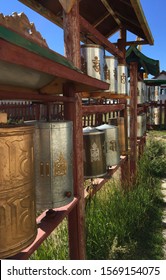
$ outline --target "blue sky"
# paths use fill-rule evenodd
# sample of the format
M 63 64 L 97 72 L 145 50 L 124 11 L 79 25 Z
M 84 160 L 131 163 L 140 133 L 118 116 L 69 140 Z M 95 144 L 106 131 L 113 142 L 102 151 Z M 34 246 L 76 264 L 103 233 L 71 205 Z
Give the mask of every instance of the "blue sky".
M 154 46 L 144 45 L 143 44 L 141 52 L 151 58 L 160 60 L 160 71 L 166 71 L 166 24 L 165 20 L 166 10 L 166 0 L 140 0 L 146 18 L 154 39 Z M 50 48 L 63 55 L 64 53 L 63 34 L 63 30 L 58 27 L 36 13 L 27 7 L 16 0 L 0 0 L 0 13 L 3 13 L 4 15 L 8 15 L 15 11 L 19 13 L 24 12 L 28 17 L 30 21 L 35 23 L 36 28 L 42 35 L 46 40 Z M 110 42 L 115 42 L 114 38 L 110 38 Z M 136 37 L 134 34 L 134 41 Z

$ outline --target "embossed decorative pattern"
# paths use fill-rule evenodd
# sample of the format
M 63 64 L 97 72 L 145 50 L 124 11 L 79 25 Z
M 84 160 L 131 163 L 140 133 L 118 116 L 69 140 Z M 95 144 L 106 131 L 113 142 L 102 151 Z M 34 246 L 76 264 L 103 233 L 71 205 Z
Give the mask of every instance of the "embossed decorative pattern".
M 33 145 L 33 137 L 34 127 L 24 127 L 10 127 L 0 128 L 0 160 L 1 164 L 0 171 L 0 258 L 8 257 L 17 253 L 32 243 L 36 236 L 35 196 L 34 194 L 35 190 L 34 181 L 34 168 Z

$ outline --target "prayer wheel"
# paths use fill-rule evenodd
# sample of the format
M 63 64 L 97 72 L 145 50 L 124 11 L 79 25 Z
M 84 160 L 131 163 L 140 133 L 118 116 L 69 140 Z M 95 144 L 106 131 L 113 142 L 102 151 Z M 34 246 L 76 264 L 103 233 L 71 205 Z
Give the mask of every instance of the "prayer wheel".
M 146 131 L 146 115 L 147 114 L 143 113 L 142 114 L 137 116 L 137 137 L 142 137 Z
M 160 86 L 155 86 L 154 89 L 154 101 L 156 101 L 156 102 L 160 100 Z
M 144 103 L 148 102 L 148 87 L 144 82 Z
M 104 54 L 104 49 L 102 46 L 93 44 L 83 44 L 85 45 L 81 45 L 81 68 L 84 73 L 95 78 L 105 81 L 104 74 L 105 63 Z
M 118 126 L 119 143 L 120 154 L 123 155 L 124 155 L 127 150 L 127 132 L 126 128 L 125 121 L 124 117 L 117 117 L 119 118 L 115 118 L 109 119 L 109 124 Z
M 104 70 L 105 77 L 105 81 L 110 84 L 110 86 L 108 90 L 106 90 L 106 92 L 115 93 L 117 93 L 117 69 L 118 61 L 116 57 L 112 56 L 105 56 L 105 72 Z
M 97 126 L 96 129 L 98 129 L 100 131 L 105 131 L 106 150 L 106 163 L 108 169 L 111 166 L 119 164 L 120 158 L 119 141 L 118 128 L 119 127 L 107 124 L 102 124 L 104 125 Z
M 160 108 L 158 107 L 153 107 L 151 110 L 151 124 L 154 125 L 159 125 L 160 123 Z
M 53 122 L 39 122 L 36 124 L 35 137 L 35 163 L 36 185 L 36 204 L 38 210 L 45 209 L 50 209 L 64 206 L 71 202 L 74 198 L 73 193 L 73 125 L 71 121 L 57 121 Z
M 94 178 L 101 177 L 105 176 L 107 172 L 106 163 L 105 139 L 105 133 L 104 131 L 100 131 L 94 128 L 90 127 L 85 127 L 87 128 L 83 128 L 83 141 L 84 149 L 83 147 L 84 163 L 84 178 Z
M 149 97 L 150 101 L 155 101 L 155 87 L 153 86 L 149 86 Z
M 144 85 L 143 81 L 138 81 L 137 88 L 137 103 L 139 104 L 143 104 L 145 100 L 145 98 Z
M 18 253 L 22 250 L 30 245 L 34 240 L 37 234 L 36 219 L 34 172 L 34 149 L 33 142 L 34 126 L 1 124 L 0 127 L 0 160 L 1 164 L 0 171 L 0 258 L 8 258 Z
M 117 82 L 118 80 L 117 93 L 120 94 L 127 95 L 128 93 L 128 77 L 127 66 L 122 64 L 118 64 L 117 71 Z

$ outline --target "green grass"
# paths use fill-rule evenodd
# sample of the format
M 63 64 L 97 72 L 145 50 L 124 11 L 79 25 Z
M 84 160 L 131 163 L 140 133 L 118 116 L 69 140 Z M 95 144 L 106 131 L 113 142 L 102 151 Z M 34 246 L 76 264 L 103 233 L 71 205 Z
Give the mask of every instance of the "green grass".
M 65 219 L 52 233 L 41 245 L 33 254 L 30 259 L 33 260 L 68 260 L 69 258 L 68 241 L 68 237 L 67 220 Z
M 87 245 L 87 258 L 90 259 L 162 259 L 162 247 L 163 241 L 161 227 L 162 213 L 160 203 L 160 199 L 153 194 L 153 191 L 140 185 L 135 187 L 130 192 L 125 192 L 117 186 L 112 186 L 108 184 L 106 192 L 104 195 L 97 194 L 87 207 L 86 212 Z

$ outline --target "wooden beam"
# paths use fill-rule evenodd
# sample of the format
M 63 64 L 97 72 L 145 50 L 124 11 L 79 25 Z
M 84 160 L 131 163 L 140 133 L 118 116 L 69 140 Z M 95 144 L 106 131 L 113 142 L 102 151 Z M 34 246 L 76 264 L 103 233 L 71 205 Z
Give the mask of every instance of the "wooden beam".
M 115 94 L 110 92 L 106 92 L 100 91 L 102 92 L 82 92 L 82 98 L 89 98 L 100 99 L 98 98 L 103 99 L 101 98 L 106 99 L 130 99 L 130 96 L 122 94 Z
M 81 69 L 81 63 L 80 44 L 80 31 L 79 12 L 79 5 L 77 1 L 76 2 L 70 12 L 71 13 L 63 13 L 63 20 L 64 38 L 65 56 L 66 56 L 68 60 L 72 62 L 77 68 Z
M 61 17 L 59 15 L 57 16 L 52 12 L 39 3 L 38 1 L 34 0 L 26 1 L 28 0 L 19 0 L 19 2 L 21 2 L 27 6 L 31 9 L 35 11 L 42 16 L 43 16 L 48 19 L 48 20 L 52 22 L 60 27 L 62 27 L 63 23 L 63 21 Z
M 40 93 L 38 91 L 30 90 L 29 90 L 25 88 L 20 88 L 9 86 L 0 86 L 0 98 L 3 100 L 9 99 L 14 100 L 28 100 L 46 102 L 75 102 L 76 98 L 74 97 L 68 97 L 56 95 L 38 94 Z
M 82 101 L 81 94 L 77 94 L 77 101 L 73 103 L 67 104 L 64 108 L 64 113 L 65 119 L 71 120 L 73 123 L 73 140 L 74 160 L 73 164 L 74 184 L 74 191 L 75 195 L 80 197 L 79 203 L 70 213 L 68 217 L 69 239 L 70 259 L 80 260 L 78 259 L 85 259 L 85 247 L 86 249 L 85 240 L 85 212 L 84 189 L 83 184 L 84 180 L 83 171 L 83 142 L 82 119 Z M 65 85 L 64 89 L 64 93 L 66 97 L 70 96 L 74 96 L 72 87 Z
M 136 46 L 140 45 L 144 45 L 148 43 L 146 40 L 142 40 L 140 41 L 127 41 L 125 45 L 128 46 L 132 46 L 132 45 Z
M 118 45 L 119 51 L 120 49 L 123 54 L 123 58 L 118 58 L 119 65 L 120 64 L 124 64 L 125 66 L 126 62 L 126 50 L 125 46 L 126 42 L 126 30 L 125 28 L 121 28 L 120 31 L 120 39 L 118 39 Z
M 131 95 L 130 104 L 130 173 L 131 179 L 135 177 L 136 173 L 137 157 L 137 92 L 138 74 L 137 69 L 138 67 L 137 62 L 131 62 L 130 65 L 130 97 Z
M 80 15 L 80 19 L 81 31 L 85 33 L 86 34 L 93 34 L 93 39 L 96 44 L 100 44 L 101 45 L 109 52 L 118 57 L 123 58 L 124 58 L 124 54 L 113 44 L 104 36 L 96 29 L 87 21 L 82 17 Z
M 94 105 L 82 106 L 82 109 L 83 115 L 89 114 L 94 113 L 92 114 L 99 113 L 106 113 L 116 111 L 124 110 L 125 108 L 125 104 L 110 104 L 112 105 L 106 104 L 108 105 Z
M 84 180 L 83 167 L 83 140 L 82 117 L 82 102 L 81 93 L 78 93 L 76 102 L 68 104 L 64 108 L 64 114 L 66 119 L 73 121 L 73 139 L 74 161 L 73 167 L 74 181 L 74 191 L 75 195 L 80 197 L 78 205 L 71 211 L 68 217 L 69 240 L 69 244 L 70 258 L 76 260 L 85 259 L 86 254 L 85 233 L 85 208 L 84 191 L 83 184 Z M 79 12 L 79 1 L 77 0 L 68 14 L 64 13 L 63 21 L 64 27 L 65 50 L 66 56 L 75 66 L 79 68 L 81 67 L 80 52 L 80 35 Z M 64 89 L 64 94 L 67 98 L 69 96 L 75 97 L 74 88 L 70 85 L 65 84 Z
M 110 16 L 110 14 L 108 11 L 105 15 L 99 18 L 94 22 L 97 22 L 93 24 L 93 28 L 94 26 L 95 28 L 101 24 L 104 20 Z
M 122 24 L 118 17 L 117 17 L 115 12 L 114 11 L 111 7 L 107 0 L 101 0 L 101 1 L 105 7 L 113 17 L 116 22 L 120 28 L 122 25 Z
M 59 0 L 59 1 L 61 4 L 65 12 L 68 13 L 70 12 L 76 0 Z

